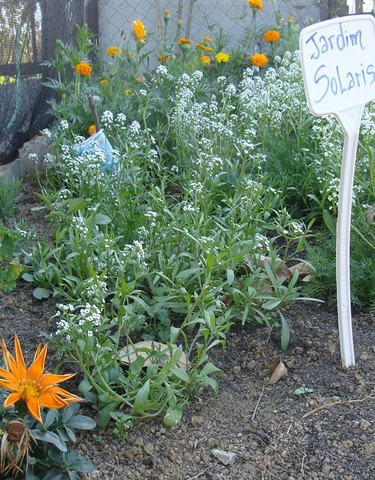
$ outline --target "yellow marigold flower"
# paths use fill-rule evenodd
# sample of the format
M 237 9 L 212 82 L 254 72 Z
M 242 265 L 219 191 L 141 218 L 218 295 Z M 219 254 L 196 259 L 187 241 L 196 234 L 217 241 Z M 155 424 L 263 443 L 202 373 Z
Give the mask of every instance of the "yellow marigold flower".
M 206 65 L 210 64 L 211 62 L 211 60 L 209 56 L 207 55 L 202 55 L 201 58 L 201 62 Z
M 280 40 L 280 35 L 278 31 L 274 30 L 268 30 L 270 31 L 266 31 L 263 37 L 266 42 L 273 43 L 274 43 Z
M 262 0 L 248 0 L 249 6 L 254 9 L 260 10 L 264 7 L 263 6 Z
M 251 60 L 252 65 L 258 67 L 262 68 L 265 67 L 268 62 L 268 57 L 264 54 L 254 54 L 256 55 L 251 56 L 250 60 Z
M 21 401 L 25 403 L 30 413 L 37 421 L 42 422 L 40 407 L 44 407 L 52 409 L 57 409 L 65 407 L 71 403 L 83 400 L 56 385 L 71 378 L 76 374 L 56 375 L 58 374 L 43 373 L 47 351 L 47 344 L 43 348 L 39 345 L 36 350 L 33 361 L 29 368 L 26 368 L 21 347 L 17 336 L 15 335 L 14 341 L 15 349 L 15 358 L 11 355 L 6 346 L 4 340 L 0 343 L 3 353 L 5 368 L 0 368 L 0 386 L 12 391 L 5 400 L 4 407 L 7 408 L 17 402 Z
M 205 51 L 208 52 L 212 52 L 215 50 L 213 49 L 215 48 L 206 46 Z
M 212 41 L 212 39 L 210 37 L 204 36 L 203 35 L 202 40 L 204 43 L 211 43 Z
M 95 125 L 92 124 L 92 126 L 91 124 L 88 128 L 88 133 L 90 136 L 94 134 L 96 132 L 96 128 Z
M 92 67 L 87 63 L 85 62 L 80 62 L 80 63 L 76 65 L 75 69 L 78 74 L 82 76 L 90 76 L 92 71 Z
M 178 40 L 178 44 L 181 45 L 190 45 L 194 42 L 190 39 L 180 37 Z
M 99 84 L 102 86 L 108 84 L 108 80 L 107 79 L 103 79 L 99 81 Z
M 121 55 L 122 51 L 121 49 L 115 46 L 109 46 L 107 50 L 107 55 L 111 57 L 115 57 L 117 54 L 117 56 Z
M 230 57 L 231 56 L 227 53 L 223 52 L 218 52 L 215 56 L 216 61 L 219 63 L 227 63 L 229 61 Z
M 136 39 L 138 41 L 145 44 L 145 40 L 147 36 L 147 32 L 145 27 L 142 21 L 140 20 L 136 20 L 132 22 L 133 28 L 133 32 Z

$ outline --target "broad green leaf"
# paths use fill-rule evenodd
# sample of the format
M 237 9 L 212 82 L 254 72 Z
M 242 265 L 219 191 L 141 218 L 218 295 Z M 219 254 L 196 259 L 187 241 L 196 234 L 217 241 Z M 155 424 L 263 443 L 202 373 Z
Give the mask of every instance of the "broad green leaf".
M 227 282 L 230 287 L 233 284 L 235 276 L 234 275 L 234 271 L 232 269 L 228 268 L 227 271 Z
M 26 282 L 31 283 L 34 281 L 34 276 L 28 273 L 24 273 L 21 278 L 26 281 Z
M 134 411 L 137 412 L 141 412 L 143 409 L 144 404 L 145 404 L 148 399 L 150 388 L 150 383 L 148 379 L 143 386 L 139 389 L 136 395 L 134 402 Z
M 6 233 L 1 241 L 1 236 L 0 239 L 0 261 L 8 260 L 12 258 L 14 250 L 15 245 L 13 239 L 8 235 Z
M 92 389 L 92 385 L 88 380 L 84 380 L 79 384 L 78 391 L 79 393 L 83 395 L 87 392 L 91 390 Z
M 68 426 L 75 429 L 86 430 L 90 430 L 95 428 L 96 426 L 96 422 L 91 418 L 87 416 L 81 415 L 77 415 L 73 417 L 65 424 Z
M 33 436 L 36 440 L 41 440 L 41 441 L 53 444 L 56 448 L 62 452 L 66 452 L 67 451 L 67 447 L 64 441 L 56 434 L 52 432 L 47 432 L 36 429 L 35 430 L 31 430 L 31 432 Z
M 190 382 L 190 378 L 188 374 L 184 368 L 178 367 L 176 367 L 171 369 L 171 373 L 173 374 L 181 380 L 186 383 L 188 383 Z
M 68 201 L 68 214 L 72 214 L 84 209 L 86 205 L 86 200 L 83 198 L 75 198 Z
M 267 310 L 271 310 L 277 307 L 281 303 L 281 299 L 275 298 L 274 298 L 265 302 L 262 306 L 263 308 Z
M 51 294 L 51 292 L 47 289 L 40 287 L 38 287 L 34 289 L 33 294 L 34 297 L 40 300 L 49 298 Z
M 170 428 L 176 425 L 181 420 L 183 413 L 182 407 L 178 405 L 176 405 L 176 406 L 168 408 L 165 415 L 163 419 L 163 425 L 168 428 Z
M 94 221 L 96 225 L 106 225 L 111 223 L 112 221 L 110 217 L 104 214 L 98 213 L 97 213 L 94 218 Z

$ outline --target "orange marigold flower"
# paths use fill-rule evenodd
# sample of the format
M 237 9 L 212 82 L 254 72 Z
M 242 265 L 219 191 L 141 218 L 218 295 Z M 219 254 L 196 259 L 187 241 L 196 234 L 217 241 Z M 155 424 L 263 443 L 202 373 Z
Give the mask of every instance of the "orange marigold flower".
M 115 57 L 117 54 L 117 56 L 121 55 L 122 51 L 121 49 L 115 46 L 109 46 L 107 50 L 107 55 L 111 57 Z
M 263 37 L 266 42 L 273 43 L 274 43 L 280 40 L 280 35 L 278 31 L 274 30 L 268 30 L 270 31 L 266 31 Z
M 227 63 L 229 61 L 230 57 L 231 56 L 227 53 L 223 52 L 218 52 L 215 56 L 216 61 L 219 63 Z
M 159 61 L 164 64 L 165 63 L 169 63 L 171 61 L 171 57 L 169 56 L 165 57 L 164 55 L 159 55 L 158 58 Z
M 133 28 L 133 32 L 136 39 L 138 41 L 145 44 L 145 40 L 147 36 L 147 32 L 145 27 L 142 21 L 140 20 L 136 20 L 132 22 Z
M 202 55 L 201 58 L 201 62 L 206 65 L 209 65 L 211 62 L 211 60 L 209 56 L 207 55 Z
M 265 67 L 268 62 L 268 57 L 264 54 L 254 54 L 256 55 L 251 56 L 250 60 L 251 60 L 252 65 L 258 67 L 262 68 Z
M 92 124 L 92 126 L 91 124 L 88 128 L 88 133 L 90 136 L 94 134 L 96 132 L 96 128 L 95 125 Z
M 262 0 L 248 0 L 249 6 L 254 9 L 259 10 L 260 10 L 264 7 L 263 6 Z
M 199 43 L 197 43 L 196 46 L 196 48 L 201 50 L 203 51 L 207 51 L 207 47 L 208 48 L 205 44 Z
M 56 375 L 58 374 L 43 373 L 47 351 L 47 344 L 43 348 L 39 345 L 36 350 L 33 361 L 29 368 L 26 368 L 22 351 L 17 335 L 16 334 L 14 339 L 15 351 L 15 358 L 11 355 L 6 346 L 4 340 L 0 343 L 3 353 L 5 368 L 0 368 L 0 386 L 12 391 L 5 400 L 4 407 L 7 408 L 17 402 L 20 401 L 24 402 L 32 416 L 38 421 L 42 423 L 40 408 L 44 407 L 52 409 L 57 409 L 66 407 L 71 403 L 83 400 L 56 385 L 73 377 L 75 374 Z
M 190 45 L 194 42 L 190 39 L 180 37 L 178 40 L 178 44 L 181 45 Z
M 76 65 L 75 69 L 78 74 L 82 76 L 90 76 L 92 71 L 92 67 L 87 63 L 85 62 L 80 62 L 80 63 Z

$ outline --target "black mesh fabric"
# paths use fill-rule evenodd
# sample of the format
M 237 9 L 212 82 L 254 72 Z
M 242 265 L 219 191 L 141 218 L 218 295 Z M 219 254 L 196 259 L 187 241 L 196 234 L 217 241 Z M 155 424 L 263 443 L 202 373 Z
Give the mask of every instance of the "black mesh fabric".
M 97 0 L 0 0 L 0 164 L 5 164 L 17 157 L 18 149 L 26 142 L 51 123 L 52 119 L 47 113 L 49 107 L 47 101 L 53 94 L 51 90 L 42 86 L 43 81 L 48 77 L 53 76 L 53 72 L 49 71 L 40 64 L 44 61 L 53 57 L 56 42 L 59 38 L 65 43 L 73 43 L 77 25 L 81 26 L 85 20 L 94 33 L 98 32 Z

